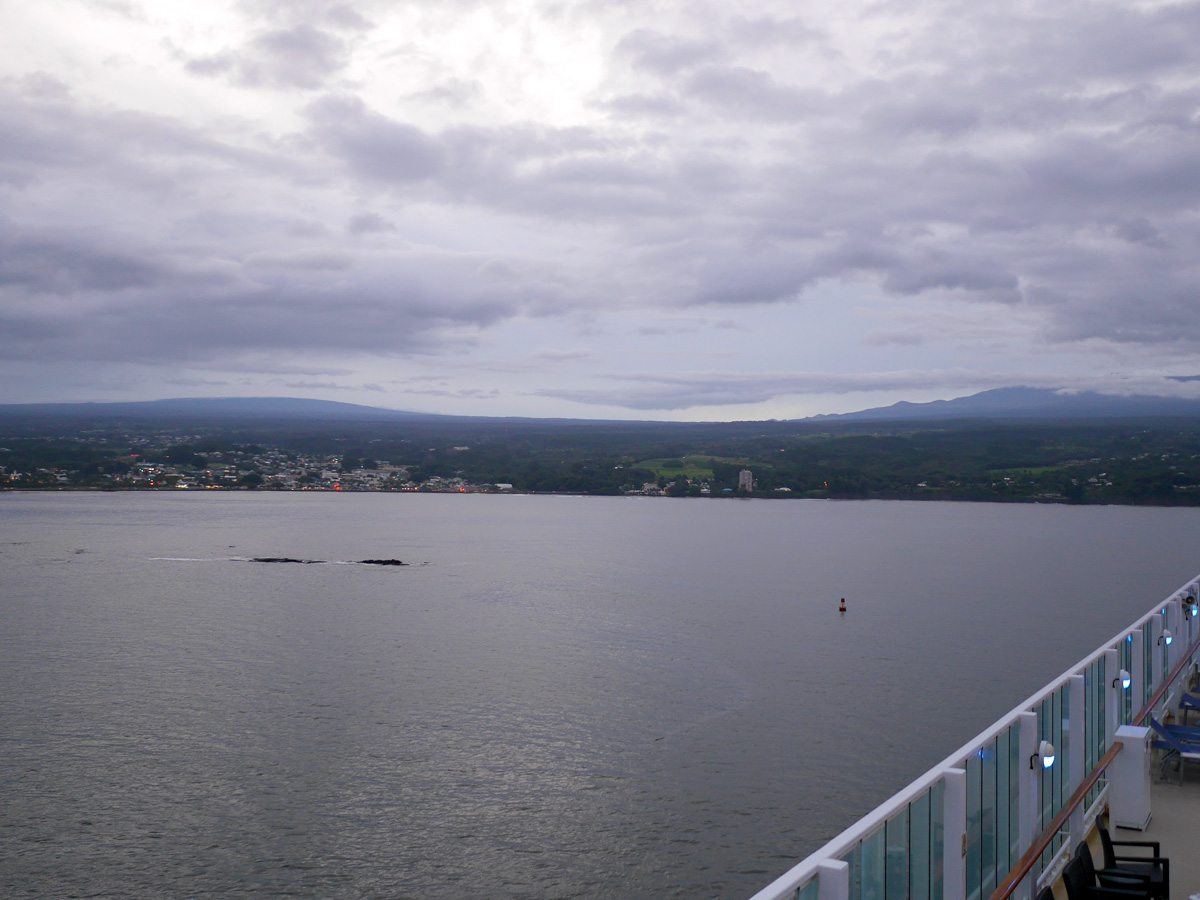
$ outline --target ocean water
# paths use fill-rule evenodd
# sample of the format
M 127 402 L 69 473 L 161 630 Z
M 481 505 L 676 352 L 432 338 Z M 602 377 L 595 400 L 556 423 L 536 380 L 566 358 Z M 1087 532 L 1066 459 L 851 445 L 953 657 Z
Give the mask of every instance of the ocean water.
M 747 897 L 953 750 L 1200 571 L 1200 510 L 958 504 L 390 494 L 179 494 L 0 494 L 0 895 L 7 897 L 585 898 Z M 323 560 L 313 565 L 251 563 L 251 556 Z M 400 557 L 402 569 L 355 565 L 355 559 Z

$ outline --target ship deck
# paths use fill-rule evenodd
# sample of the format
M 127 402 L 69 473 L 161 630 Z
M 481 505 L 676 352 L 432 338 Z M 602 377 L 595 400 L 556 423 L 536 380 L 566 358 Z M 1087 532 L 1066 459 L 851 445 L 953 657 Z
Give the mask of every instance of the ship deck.
M 1160 842 L 1162 855 L 1170 859 L 1170 893 L 1172 900 L 1184 900 L 1200 893 L 1200 765 L 1192 763 L 1185 771 L 1183 785 L 1179 784 L 1177 774 L 1172 768 L 1166 781 L 1155 781 L 1151 786 L 1151 820 L 1146 830 L 1142 831 L 1120 828 L 1113 832 L 1113 840 L 1151 840 Z M 1159 775 L 1155 766 L 1155 776 Z

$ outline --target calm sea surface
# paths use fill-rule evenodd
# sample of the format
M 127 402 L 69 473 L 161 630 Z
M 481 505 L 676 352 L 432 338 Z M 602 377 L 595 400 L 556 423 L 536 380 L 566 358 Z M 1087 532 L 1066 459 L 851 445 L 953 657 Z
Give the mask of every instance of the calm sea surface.
M 576 898 L 745 898 L 929 767 L 1200 571 L 1200 510 L 946 504 L 447 495 L 195 494 L 0 494 L 0 896 L 23 897 Z M 289 556 L 331 561 L 326 565 L 258 564 L 250 556 Z M 389 569 L 336 562 L 396 556 L 413 565 Z

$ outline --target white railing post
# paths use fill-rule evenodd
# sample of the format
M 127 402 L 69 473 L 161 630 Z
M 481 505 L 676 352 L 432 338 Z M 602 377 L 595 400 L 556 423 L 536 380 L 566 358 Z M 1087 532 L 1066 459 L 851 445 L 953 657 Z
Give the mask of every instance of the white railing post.
M 1184 649 L 1191 643 L 1186 640 L 1183 624 L 1183 594 L 1178 594 L 1171 598 L 1169 612 L 1170 629 L 1174 639 L 1172 644 L 1168 649 L 1168 672 L 1172 669 L 1181 656 Z
M 1019 727 L 1018 741 L 1019 745 L 1019 830 L 1019 856 L 1029 850 L 1040 831 L 1040 767 L 1031 767 L 1031 761 L 1038 751 L 1038 736 L 1037 715 L 1032 712 L 1023 712 L 1018 715 Z M 1038 873 L 1034 871 L 1017 887 L 1012 896 L 1018 900 L 1029 900 Z
M 1186 613 L 1183 612 L 1183 605 L 1187 600 L 1187 594 L 1178 594 L 1171 598 L 1171 628 L 1171 634 L 1175 636 L 1175 643 L 1171 643 L 1171 667 L 1175 668 L 1175 663 L 1183 659 L 1183 654 L 1192 644 L 1187 638 L 1188 630 Z
M 1104 668 L 1106 683 L 1104 687 L 1106 711 L 1105 724 L 1105 747 L 1111 746 L 1115 731 L 1119 723 L 1123 690 L 1120 677 L 1119 656 L 1116 649 L 1111 648 L 1104 651 Z
M 1188 615 L 1191 604 L 1195 601 L 1196 591 L 1194 585 L 1189 585 L 1184 593 L 1181 612 L 1183 623 L 1183 630 L 1185 637 L 1185 647 L 1190 647 L 1196 639 L 1196 628 L 1198 620 Z
M 1075 673 L 1069 680 L 1069 718 L 1065 731 L 1069 738 L 1068 781 L 1070 795 L 1082 784 L 1085 774 L 1085 695 L 1084 676 Z M 1073 848 L 1086 837 L 1084 826 L 1085 804 L 1080 803 L 1071 814 L 1069 822 L 1069 846 Z
M 817 865 L 818 881 L 818 900 L 849 900 L 849 864 L 841 860 L 824 860 Z
M 1163 623 L 1163 618 L 1160 612 L 1156 611 L 1149 621 L 1150 649 L 1150 680 L 1147 686 L 1147 693 L 1151 693 L 1157 688 L 1160 681 L 1165 648 L 1161 640 L 1164 628 Z
M 949 768 L 944 771 L 943 817 L 943 900 L 965 900 L 966 891 L 965 868 L 966 845 L 967 841 L 966 818 L 967 799 L 965 769 Z
M 1188 648 L 1195 642 L 1196 638 L 1200 637 L 1200 616 L 1187 620 L 1193 628 L 1188 631 Z M 1194 581 L 1188 585 L 1188 598 L 1193 602 L 1200 602 L 1200 581 Z
M 1144 682 L 1145 671 L 1144 656 L 1144 642 L 1142 628 L 1132 630 L 1131 637 L 1130 671 L 1131 679 L 1130 691 L 1132 700 L 1131 705 L 1132 714 L 1136 715 L 1145 703 L 1146 693 Z

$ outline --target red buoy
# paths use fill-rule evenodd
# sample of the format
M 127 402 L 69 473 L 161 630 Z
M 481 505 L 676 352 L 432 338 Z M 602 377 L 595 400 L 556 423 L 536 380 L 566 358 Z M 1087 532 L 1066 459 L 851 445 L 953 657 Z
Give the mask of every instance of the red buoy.
M 839 609 L 839 612 L 845 613 L 847 609 L 845 598 L 841 598 Z

